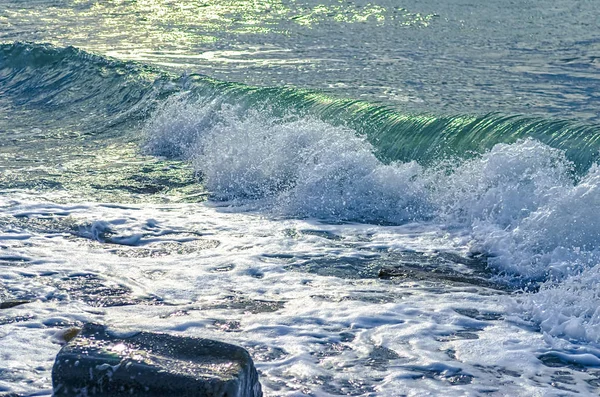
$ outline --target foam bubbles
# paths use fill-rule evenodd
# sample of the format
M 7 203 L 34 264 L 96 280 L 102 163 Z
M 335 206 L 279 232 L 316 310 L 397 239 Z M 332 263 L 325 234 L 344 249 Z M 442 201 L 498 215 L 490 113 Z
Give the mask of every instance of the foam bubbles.
M 570 167 L 562 152 L 534 140 L 528 139 L 511 145 L 499 144 L 480 157 L 455 165 L 449 174 L 438 173 L 436 183 L 437 197 L 442 217 L 463 223 L 470 223 L 477 220 L 492 223 L 502 228 L 513 227 L 522 219 L 545 203 L 554 195 L 556 190 L 568 184 Z
M 339 220 L 383 221 L 399 223 L 429 217 L 431 208 L 424 178 L 420 177 L 423 168 L 415 163 L 382 164 L 375 156 L 371 144 L 348 128 L 332 126 L 317 119 L 296 117 L 276 118 L 255 110 L 242 111 L 234 106 L 214 102 L 193 106 L 182 97 L 169 102 L 147 126 L 146 131 L 149 138 L 146 147 L 153 154 L 184 158 L 190 161 L 203 176 L 205 185 L 216 200 L 259 200 L 273 210 L 284 214 L 303 217 L 307 216 Z
M 519 300 L 513 310 L 517 310 L 521 315 L 523 310 L 526 317 L 536 322 L 540 327 L 542 331 L 552 336 L 562 337 L 574 341 L 585 341 L 600 344 L 600 292 L 598 288 L 600 284 L 600 267 L 596 265 L 573 275 L 569 275 L 560 283 L 549 281 L 543 284 L 539 292 L 535 294 L 529 294 L 523 299 Z
M 348 127 L 333 126 L 315 118 L 293 115 L 276 117 L 266 109 L 245 109 L 216 101 L 204 102 L 181 96 L 167 102 L 146 126 L 147 148 L 150 153 L 189 160 L 203 177 L 213 199 L 254 205 L 274 214 L 295 217 L 314 217 L 330 221 L 354 221 L 399 224 L 409 222 L 432 223 L 467 236 L 469 249 L 488 255 L 488 264 L 500 274 L 526 281 L 544 282 L 539 293 L 526 295 L 518 303 L 523 317 L 533 320 L 551 335 L 598 343 L 598 314 L 595 309 L 600 302 L 600 294 L 596 283 L 600 253 L 600 167 L 594 166 L 580 178 L 574 177 L 573 166 L 562 152 L 532 139 L 522 140 L 512 144 L 498 144 L 489 151 L 471 159 L 425 168 L 415 162 L 384 164 L 376 157 L 371 144 Z

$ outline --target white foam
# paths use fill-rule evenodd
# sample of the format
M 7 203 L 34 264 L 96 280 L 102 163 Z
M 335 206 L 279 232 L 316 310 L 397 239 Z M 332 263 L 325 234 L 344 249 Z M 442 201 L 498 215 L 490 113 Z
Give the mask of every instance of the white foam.
M 589 309 L 577 308 L 567 302 L 587 297 L 592 300 L 591 306 L 600 304 L 595 283 L 582 283 L 581 272 L 590 273 L 598 263 L 600 234 L 600 171 L 596 165 L 580 178 L 573 177 L 572 167 L 562 152 L 530 139 L 511 144 L 499 144 L 489 151 L 471 160 L 425 169 L 414 162 L 383 164 L 373 155 L 373 147 L 349 128 L 332 126 L 309 117 L 274 117 L 270 111 L 247 110 L 219 103 L 196 103 L 185 96 L 171 100 L 146 127 L 149 151 L 159 154 L 176 154 L 191 161 L 204 178 L 204 182 L 216 199 L 248 204 L 274 214 L 335 220 L 404 223 L 411 221 L 433 223 L 453 231 L 454 238 L 462 234 L 462 239 L 455 240 L 489 256 L 488 264 L 499 273 L 528 280 L 547 281 L 540 294 L 527 295 L 521 307 L 523 317 L 546 325 L 546 317 L 540 313 L 546 305 L 558 306 L 560 312 L 577 320 L 556 320 L 563 325 L 546 327 L 551 334 L 589 342 L 596 341 L 595 320 L 591 321 Z M 539 305 L 543 295 L 547 304 Z
M 204 182 L 215 200 L 263 199 L 259 205 L 269 205 L 272 209 L 289 215 L 317 217 L 323 219 L 345 219 L 369 221 L 384 221 L 400 223 L 415 219 L 425 219 L 429 214 L 428 197 L 421 177 L 422 168 L 415 163 L 385 165 L 377 160 L 369 143 L 350 129 L 333 126 L 312 118 L 277 118 L 256 110 L 242 111 L 239 107 L 213 102 L 194 106 L 184 98 L 171 99 L 146 128 L 148 142 L 146 147 L 150 152 L 160 155 L 175 155 L 190 160 L 204 177 Z
M 477 319 L 460 314 L 460 309 L 504 315 L 504 294 L 474 287 L 445 285 L 411 280 L 401 282 L 333 277 L 299 270 L 306 262 L 326 264 L 342 258 L 380 258 L 409 250 L 433 254 L 432 249 L 450 250 L 459 241 L 438 225 L 414 223 L 398 226 L 380 226 L 365 224 L 324 224 L 315 220 L 274 219 L 261 213 L 237 213 L 202 204 L 136 205 L 123 207 L 89 204 L 77 207 L 59 206 L 63 215 L 53 219 L 70 225 L 109 225 L 112 237 L 143 236 L 134 247 L 83 233 L 88 229 L 71 228 L 72 233 L 27 230 L 27 223 L 11 224 L 16 236 L 30 235 L 28 240 L 12 240 L 10 250 L 36 260 L 21 267 L 3 266 L 4 286 L 12 294 L 28 293 L 34 302 L 2 311 L 2 316 L 16 320 L 1 327 L 0 356 L 19 372 L 17 377 L 0 377 L 0 387 L 12 392 L 25 393 L 49 389 L 52 360 L 60 346 L 54 343 L 57 330 L 89 321 L 104 323 L 126 330 L 149 330 L 216 339 L 248 347 L 260 371 L 264 390 L 271 395 L 293 396 L 303 391 L 323 395 L 339 393 L 392 395 L 405 394 L 475 395 L 489 389 L 508 394 L 547 394 L 555 368 L 544 367 L 536 357 L 548 345 L 540 334 L 512 321 Z M 60 283 L 81 275 L 96 275 L 105 286 L 121 285 L 131 289 L 131 298 L 159 296 L 172 305 L 143 305 L 96 307 L 76 295 L 77 283 L 63 290 Z M 35 196 L 13 195 L 14 204 L 5 207 L 5 219 L 38 206 Z M 585 393 L 590 374 L 571 371 L 576 390 Z M 134 255 L 159 246 L 171 247 L 168 255 Z M 220 244 L 193 246 L 199 240 L 217 239 Z
M 35 301 L 1 311 L 0 357 L 17 375 L 0 375 L 0 390 L 23 394 L 49 389 L 51 361 L 60 346 L 54 343 L 57 330 L 93 320 L 133 331 L 143 329 L 219 339 L 247 347 L 257 363 L 265 391 L 272 395 L 331 394 L 384 395 L 476 395 L 494 391 L 508 395 L 551 395 L 565 392 L 555 388 L 555 368 L 543 365 L 539 357 L 544 354 L 574 365 L 595 365 L 600 354 L 598 233 L 600 171 L 595 167 L 578 179 L 573 177 L 562 153 L 532 140 L 498 146 L 479 157 L 448 167 L 424 168 L 415 163 L 385 165 L 376 160 L 370 145 L 347 128 L 335 127 L 310 118 L 277 118 L 211 102 L 207 108 L 182 98 L 173 101 L 148 124 L 149 148 L 156 153 L 180 156 L 194 163 L 214 196 L 230 202 L 151 205 L 55 204 L 66 199 L 57 192 L 40 201 L 38 195 L 12 191 L 0 196 L 3 258 L 0 294 Z M 353 278 L 354 262 L 366 268 L 396 264 L 405 254 L 422 253 L 424 262 L 441 252 L 465 254 L 470 250 L 491 254 L 490 262 L 498 274 L 544 281 L 538 293 L 507 294 L 474 286 L 445 284 L 429 280 L 384 281 L 373 278 Z M 172 305 L 97 306 L 87 290 L 79 290 L 78 278 L 89 277 L 107 288 L 130 290 L 126 298 L 148 302 L 149 297 L 160 297 Z M 582 394 L 593 393 L 594 373 L 561 368 L 571 380 L 563 386 Z M 395 222 L 391 226 L 347 222 L 358 220 Z M 318 270 L 345 269 L 341 278 Z

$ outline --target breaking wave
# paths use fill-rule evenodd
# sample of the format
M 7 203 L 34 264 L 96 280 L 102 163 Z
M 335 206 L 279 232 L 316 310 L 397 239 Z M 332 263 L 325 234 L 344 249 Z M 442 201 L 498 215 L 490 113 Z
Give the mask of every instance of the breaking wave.
M 279 214 L 297 217 L 315 217 L 331 221 L 352 221 L 382 223 L 435 222 L 455 230 L 462 230 L 468 234 L 472 251 L 486 254 L 489 264 L 499 275 L 515 280 L 538 283 L 540 291 L 519 297 L 522 315 L 539 323 L 544 331 L 553 335 L 600 343 L 600 317 L 597 307 L 600 302 L 600 290 L 597 286 L 600 252 L 600 167 L 594 164 L 586 168 L 574 162 L 566 149 L 553 147 L 533 137 L 522 137 L 511 143 L 497 143 L 487 150 L 460 158 L 443 156 L 427 164 L 414 160 L 384 162 L 377 155 L 377 148 L 367 136 L 347 126 L 337 125 L 306 114 L 272 112 L 271 108 L 237 106 L 213 99 L 194 99 L 188 95 L 179 95 L 166 101 L 145 126 L 145 149 L 152 154 L 183 159 L 192 162 L 214 199 L 249 204 Z
M 600 257 L 600 168 L 597 163 L 600 146 L 600 127 L 568 121 L 493 114 L 476 116 L 420 115 L 408 114 L 376 104 L 327 96 L 320 93 L 289 88 L 257 88 L 196 75 L 175 76 L 143 65 L 109 59 L 73 48 L 59 48 L 43 44 L 16 43 L 0 45 L 0 105 L 53 112 L 47 122 L 77 126 L 88 134 L 120 134 L 127 139 L 135 138 L 139 122 L 143 122 L 144 148 L 150 154 L 189 161 L 200 174 L 213 199 L 241 203 L 285 216 L 313 217 L 336 222 L 344 221 L 399 224 L 410 222 L 436 223 L 467 236 L 472 251 L 485 254 L 489 265 L 502 277 L 535 283 L 540 291 L 515 297 L 517 313 L 535 322 L 549 335 L 600 344 Z

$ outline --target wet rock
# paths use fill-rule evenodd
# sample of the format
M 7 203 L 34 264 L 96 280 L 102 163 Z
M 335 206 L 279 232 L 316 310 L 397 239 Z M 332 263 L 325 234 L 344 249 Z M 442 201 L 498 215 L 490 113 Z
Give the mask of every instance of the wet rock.
M 464 257 L 457 254 L 444 252 L 430 253 L 410 251 L 394 253 L 382 253 L 371 251 L 365 251 L 359 256 L 337 256 L 333 257 L 328 255 L 307 257 L 284 255 L 263 255 L 263 258 L 278 259 L 288 262 L 283 268 L 290 271 L 297 271 L 311 273 L 326 276 L 354 279 L 370 278 L 391 279 L 396 279 L 412 281 L 425 281 L 450 285 L 463 286 L 473 286 L 502 291 L 510 291 L 520 286 L 510 286 L 491 281 L 493 273 L 487 266 L 487 259 L 483 257 Z
M 54 396 L 73 396 L 84 395 L 107 396 L 168 396 L 231 397 L 240 396 L 257 397 L 262 396 L 258 375 L 248 351 L 236 346 L 212 340 L 147 332 L 125 333 L 116 333 L 101 325 L 86 324 L 79 335 L 62 348 L 57 357 L 52 372 L 52 377 Z
M 30 303 L 30 301 L 26 300 L 9 300 L 1 302 L 0 303 L 0 309 L 6 309 L 25 304 Z
M 466 274 L 442 268 L 436 269 L 423 269 L 413 268 L 404 264 L 400 264 L 394 267 L 384 267 L 379 270 L 378 277 L 382 279 L 402 279 L 424 281 L 439 282 L 449 284 L 468 284 L 480 287 L 501 290 L 505 290 L 506 286 L 500 285 L 492 282 L 484 277 Z
M 65 344 L 69 342 L 75 338 L 81 331 L 81 328 L 75 327 L 71 327 L 66 329 L 58 331 L 54 336 L 55 340 L 59 343 L 61 344 Z
M 476 309 L 464 308 L 455 308 L 454 311 L 460 314 L 477 320 L 490 321 L 496 321 L 502 319 L 503 315 L 501 313 L 480 311 Z

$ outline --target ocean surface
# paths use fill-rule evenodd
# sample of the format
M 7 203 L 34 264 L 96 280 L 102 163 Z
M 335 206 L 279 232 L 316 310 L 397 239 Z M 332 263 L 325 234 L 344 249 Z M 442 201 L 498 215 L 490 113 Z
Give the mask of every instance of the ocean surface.
M 216 339 L 245 347 L 253 356 L 266 396 L 583 396 L 600 394 L 600 27 L 597 1 L 483 1 L 171 0 L 0 0 L 0 302 L 29 302 L 0 310 L 0 395 L 51 396 L 51 368 L 65 331 L 91 321 L 120 329 L 144 330 Z

